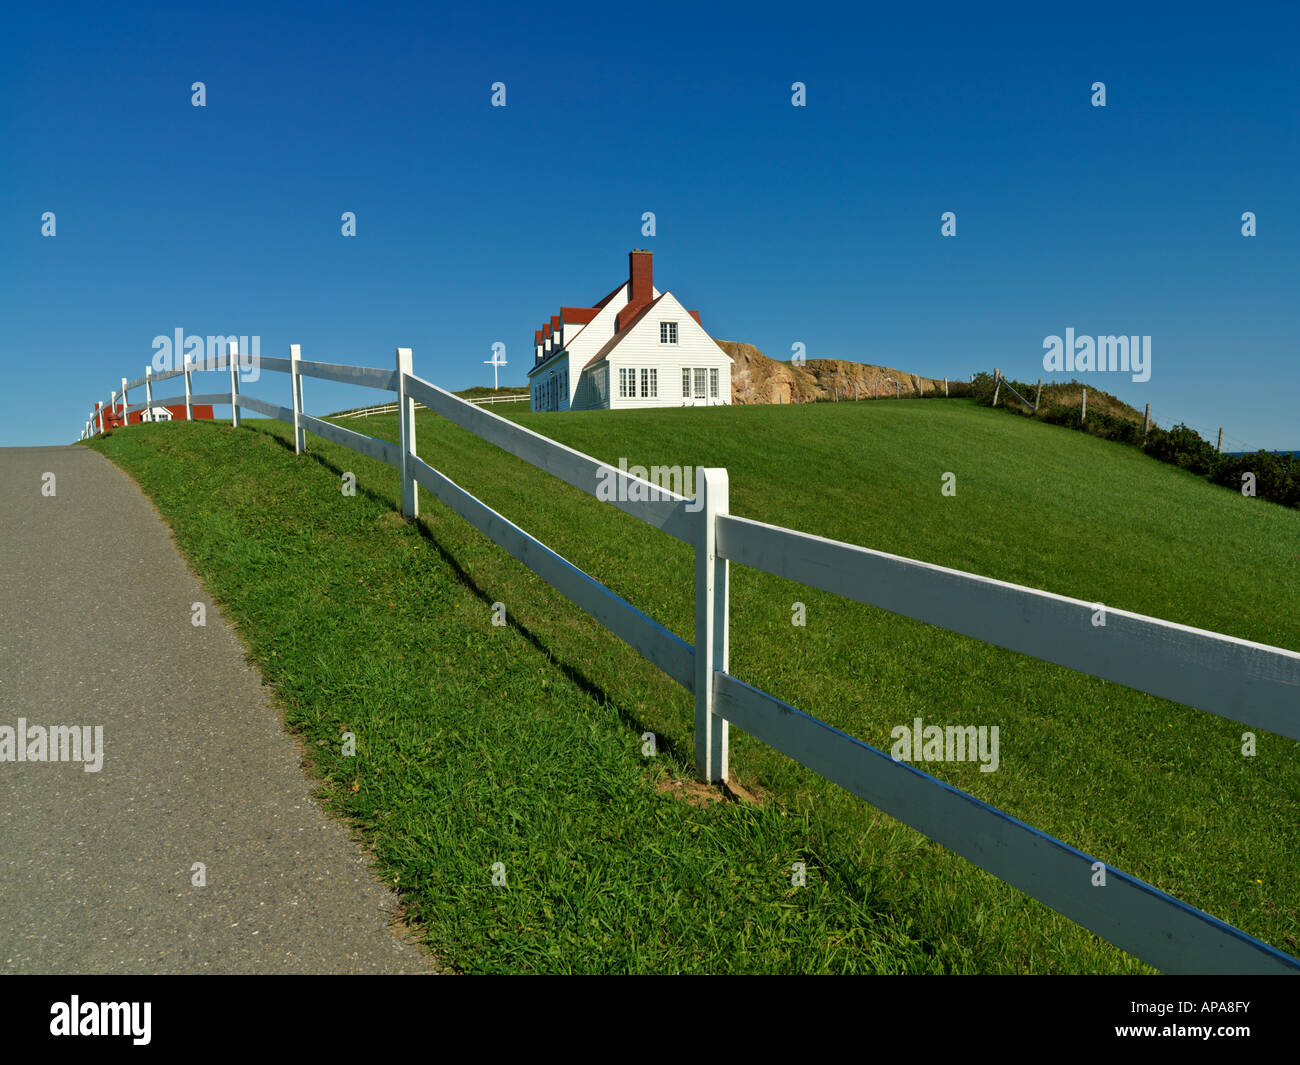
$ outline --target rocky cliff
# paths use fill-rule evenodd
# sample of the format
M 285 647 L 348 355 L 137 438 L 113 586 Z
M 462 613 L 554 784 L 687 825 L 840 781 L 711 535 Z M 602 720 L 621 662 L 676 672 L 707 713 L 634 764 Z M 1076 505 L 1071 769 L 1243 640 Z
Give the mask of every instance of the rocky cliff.
M 920 395 L 943 392 L 943 381 L 919 376 L 890 368 L 841 360 L 810 358 L 800 365 L 770 359 L 751 344 L 727 341 L 716 341 L 732 359 L 732 403 L 740 404 L 808 403 L 823 400 L 864 398 Z M 949 381 L 949 395 L 969 394 L 970 382 Z

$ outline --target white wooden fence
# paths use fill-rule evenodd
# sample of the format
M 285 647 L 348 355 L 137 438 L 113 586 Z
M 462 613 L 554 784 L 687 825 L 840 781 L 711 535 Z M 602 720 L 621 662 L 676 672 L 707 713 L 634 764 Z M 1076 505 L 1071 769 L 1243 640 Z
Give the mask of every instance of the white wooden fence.
M 728 779 L 728 725 L 737 726 L 1140 959 L 1169 973 L 1300 972 L 1300 961 L 1119 870 L 1105 869 L 1105 887 L 1094 886 L 1096 859 L 730 675 L 728 659 L 728 584 L 730 563 L 744 565 L 1285 736 L 1300 740 L 1300 653 L 1106 607 L 1104 627 L 1093 624 L 1098 605 L 730 515 L 726 469 L 699 470 L 695 500 L 667 491 L 454 396 L 412 374 L 411 349 L 398 349 L 394 370 L 303 361 L 295 344 L 288 359 L 261 357 L 260 369 L 290 374 L 291 408 L 240 395 L 234 369 L 229 392 L 192 396 L 190 373 L 225 368 L 216 360 L 122 384 L 123 411 L 178 402 L 152 398 L 151 384 L 184 372 L 187 402 L 229 403 L 235 419 L 241 406 L 295 425 L 295 452 L 305 451 L 305 430 L 393 466 L 401 472 L 403 515 L 416 516 L 418 483 L 694 695 L 696 771 L 707 782 Z M 601 484 L 615 488 L 611 504 L 695 549 L 695 642 L 692 646 L 446 477 L 417 456 L 414 411 L 417 401 L 439 416 L 593 496 Z M 303 376 L 397 392 L 397 409 L 405 408 L 398 444 L 371 437 L 305 414 L 302 401 Z M 126 406 L 126 394 L 143 383 L 150 391 L 145 405 Z
M 458 397 L 476 405 L 492 405 L 504 403 L 529 403 L 529 396 L 525 393 L 502 396 L 476 397 Z M 397 410 L 397 403 L 384 404 L 346 411 L 332 416 L 341 419 L 349 419 L 385 413 L 391 413 Z M 426 409 L 423 404 L 417 403 L 416 410 Z

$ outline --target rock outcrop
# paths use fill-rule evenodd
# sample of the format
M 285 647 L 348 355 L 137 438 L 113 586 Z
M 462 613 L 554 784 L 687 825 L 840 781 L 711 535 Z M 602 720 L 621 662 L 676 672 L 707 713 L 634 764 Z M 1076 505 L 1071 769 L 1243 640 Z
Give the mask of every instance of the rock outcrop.
M 824 400 L 903 396 L 917 397 L 926 394 L 943 393 L 943 381 L 919 376 L 890 368 L 841 360 L 809 358 L 799 366 L 770 359 L 751 344 L 727 341 L 716 341 L 732 360 L 732 404 L 808 403 Z M 949 381 L 949 395 L 969 394 L 970 382 Z

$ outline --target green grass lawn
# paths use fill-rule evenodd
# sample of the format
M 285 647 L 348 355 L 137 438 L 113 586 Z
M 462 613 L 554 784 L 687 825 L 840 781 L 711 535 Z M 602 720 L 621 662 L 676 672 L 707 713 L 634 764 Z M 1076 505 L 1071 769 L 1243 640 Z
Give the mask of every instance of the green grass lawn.
M 355 823 L 425 938 L 447 964 L 469 971 L 1144 972 L 1142 964 L 733 728 L 732 777 L 761 798 L 758 806 L 708 801 L 691 784 L 693 699 L 421 489 L 418 527 L 396 519 L 397 471 L 309 435 L 307 456 L 293 456 L 288 425 L 255 419 L 239 431 L 211 422 L 135 426 L 94 444 L 125 468 L 155 501 L 200 577 L 237 626 L 307 747 L 325 799 Z M 611 463 L 728 467 L 732 513 L 1286 648 L 1300 649 L 1300 513 L 1224 490 L 1123 446 L 983 409 L 968 400 L 875 403 L 510 415 L 520 422 Z M 926 763 L 923 768 L 1034 825 L 1293 954 L 1300 953 L 1300 744 L 1260 732 L 1256 758 L 1241 756 L 1241 725 L 750 570 L 732 567 L 731 673 L 887 751 L 892 727 L 912 721 L 1000 726 L 1001 768 L 982 774 L 975 763 Z M 684 638 L 693 642 L 692 550 L 423 411 L 416 420 L 420 456 Z M 345 422 L 347 427 L 395 440 L 395 414 Z M 357 733 L 358 757 L 340 756 L 341 732 Z M 356 497 L 341 495 L 341 472 L 356 472 Z M 642 733 L 658 735 L 658 756 L 642 755 Z M 806 863 L 807 886 L 791 885 L 792 863 Z M 957 496 L 940 494 L 943 473 L 956 473 Z M 807 626 L 790 624 L 795 601 L 806 604 Z M 492 626 L 495 602 L 504 603 L 510 624 Z M 492 863 L 504 863 L 507 885 L 492 885 Z

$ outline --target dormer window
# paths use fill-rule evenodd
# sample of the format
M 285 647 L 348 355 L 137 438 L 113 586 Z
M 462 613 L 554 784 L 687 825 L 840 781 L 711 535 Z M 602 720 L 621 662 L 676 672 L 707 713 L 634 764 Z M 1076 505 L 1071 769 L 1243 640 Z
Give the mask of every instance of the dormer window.
M 677 344 L 678 338 L 677 322 L 669 322 L 665 321 L 660 323 L 660 341 L 664 344 Z

